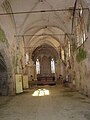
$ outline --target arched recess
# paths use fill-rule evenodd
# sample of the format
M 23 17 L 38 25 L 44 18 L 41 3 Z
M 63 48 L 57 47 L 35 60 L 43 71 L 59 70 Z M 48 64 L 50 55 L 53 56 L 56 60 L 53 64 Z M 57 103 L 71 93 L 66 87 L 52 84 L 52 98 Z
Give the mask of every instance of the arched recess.
M 66 34 L 63 30 L 56 26 L 46 26 L 38 28 L 37 26 L 35 27 L 34 27 L 30 29 L 26 30 L 28 31 L 23 34 L 29 35 L 31 36 L 25 37 L 25 42 L 26 40 L 25 44 L 26 42 L 26 46 L 30 46 L 30 44 L 33 44 L 31 43 L 39 39 L 43 38 L 43 41 L 44 39 L 45 41 L 44 37 L 45 39 L 46 37 L 49 38 L 50 37 L 54 39 L 59 43 L 63 44 L 64 43 L 64 39 Z
M 38 58 L 40 62 L 40 77 L 41 77 L 45 76 L 43 77 L 50 76 L 50 78 L 53 74 L 51 72 L 51 61 L 53 57 L 54 61 L 57 61 L 58 57 L 59 59 L 58 52 L 55 50 L 56 49 L 48 44 L 45 43 L 35 49 L 32 54 L 32 59 L 34 62 L 35 63 Z
M 26 32 L 28 33 L 26 33 L 27 35 L 31 34 L 31 36 L 25 37 L 25 42 L 26 46 L 25 44 L 26 47 L 31 47 L 33 52 L 35 48 L 45 43 L 50 45 L 53 46 L 58 52 L 58 47 L 63 46 L 63 45 L 65 41 L 64 42 L 65 37 L 65 33 L 60 29 L 56 27 L 49 27 L 51 28 L 48 27 L 46 28 L 41 28 L 36 30 L 36 33 L 35 30 L 33 34 L 30 30 Z
M 13 74 L 13 73 L 11 61 L 9 57 L 8 58 L 7 54 L 4 49 L 0 49 L 0 95 L 10 95 L 14 94 L 14 84 L 13 77 L 14 79 Z
M 6 64 L 4 58 L 0 52 L 0 94 L 3 95 L 7 95 L 8 93 L 8 73 Z
M 48 44 L 45 43 L 41 45 L 36 48 L 32 53 L 32 60 L 35 61 L 37 61 L 35 60 L 43 54 L 45 56 L 52 57 L 56 60 L 57 60 L 59 56 L 58 57 L 58 53 L 55 48 Z

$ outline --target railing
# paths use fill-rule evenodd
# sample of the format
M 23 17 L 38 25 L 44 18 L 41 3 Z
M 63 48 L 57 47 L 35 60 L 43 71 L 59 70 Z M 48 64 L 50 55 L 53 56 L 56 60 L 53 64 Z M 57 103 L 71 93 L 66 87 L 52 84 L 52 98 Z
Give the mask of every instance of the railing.
M 38 77 L 37 80 L 37 84 L 55 84 L 55 77 L 53 76 L 54 77 L 50 76 L 45 76 L 43 77 Z

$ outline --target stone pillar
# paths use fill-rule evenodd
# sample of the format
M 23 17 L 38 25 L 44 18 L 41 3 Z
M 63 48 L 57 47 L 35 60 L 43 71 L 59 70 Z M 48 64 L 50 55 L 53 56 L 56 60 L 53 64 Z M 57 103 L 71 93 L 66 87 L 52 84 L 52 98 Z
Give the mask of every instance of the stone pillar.
M 8 73 L 8 95 L 14 95 L 15 93 L 15 78 L 13 73 L 9 72 Z
M 64 78 L 65 78 L 66 72 L 66 68 L 63 62 L 61 62 L 61 74 L 63 77 Z

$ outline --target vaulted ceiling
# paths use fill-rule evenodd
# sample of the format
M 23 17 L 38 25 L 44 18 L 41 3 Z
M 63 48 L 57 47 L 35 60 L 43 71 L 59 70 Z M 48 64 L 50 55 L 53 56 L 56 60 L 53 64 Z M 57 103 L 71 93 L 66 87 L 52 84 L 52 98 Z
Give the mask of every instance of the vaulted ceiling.
M 20 14 L 14 14 L 13 16 L 13 20 L 16 28 L 17 34 L 21 35 L 25 34 L 30 35 L 25 37 L 26 46 L 30 45 L 33 46 L 37 46 L 44 43 L 50 44 L 53 46 L 57 47 L 60 45 L 60 41 L 62 44 L 64 37 L 64 35 L 65 33 L 70 34 L 71 32 L 72 18 L 71 13 L 72 12 L 68 9 L 74 7 L 75 0 L 68 0 L 68 2 L 65 1 L 67 0 L 58 0 L 57 2 L 54 0 L 26 0 L 6 0 L 6 3 L 4 0 L 3 5 L 8 13 L 9 12 L 15 13 L 20 12 Z M 60 11 L 55 11 L 55 10 L 59 10 Z M 67 9 L 69 10 L 66 10 Z M 33 12 L 34 11 L 36 12 Z M 24 13 L 25 12 L 27 13 Z
M 25 36 L 24 36 L 25 44 L 26 47 L 37 47 L 43 44 L 47 44 L 52 46 L 53 47 L 58 48 L 59 46 L 64 44 L 65 34 L 71 34 L 72 22 L 72 12 L 74 11 L 69 9 L 74 8 L 74 5 L 76 0 L 67 0 L 69 1 L 63 0 L 26 0 L 1 0 L 2 5 L 5 10 L 5 11 L 15 13 L 10 16 L 14 25 L 16 29 L 16 34 L 18 35 L 27 35 Z M 89 0 L 84 0 L 82 1 L 87 1 L 87 4 L 90 4 Z M 18 38 L 21 39 L 23 38 L 19 36 Z
M 44 44 L 36 48 L 32 54 L 32 57 L 33 61 L 36 61 L 37 58 L 40 59 L 44 57 L 45 56 L 50 59 L 54 58 L 54 60 L 57 60 L 58 58 L 58 54 L 56 50 L 54 48 L 47 44 Z

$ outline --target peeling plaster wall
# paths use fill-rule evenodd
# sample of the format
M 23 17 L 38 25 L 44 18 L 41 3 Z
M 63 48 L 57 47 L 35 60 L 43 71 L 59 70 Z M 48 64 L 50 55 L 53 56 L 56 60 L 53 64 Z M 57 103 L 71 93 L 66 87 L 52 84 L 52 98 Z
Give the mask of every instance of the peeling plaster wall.
M 75 79 L 74 77 L 75 80 L 76 90 L 80 91 L 79 92 L 88 96 L 90 92 L 90 90 L 89 92 L 90 86 L 89 82 L 90 76 L 88 74 L 89 70 L 88 72 L 87 65 L 88 67 L 87 59 L 84 60 L 78 64 L 75 60 L 74 66 L 76 67 L 74 67 L 75 73 Z
M 9 95 L 13 95 L 15 91 L 15 83 L 14 72 L 13 65 L 11 59 L 12 61 L 12 55 L 9 54 L 9 50 L 8 49 L 4 47 L 3 43 L 0 43 L 0 52 L 2 55 L 5 61 L 7 69 L 6 72 L 7 70 L 7 90 L 8 88 L 7 94 L 4 94 L 7 95 L 8 94 Z M 3 80 L 5 76 L 3 72 L 2 78 Z
M 83 94 L 87 96 L 90 96 L 90 31 L 88 30 L 87 32 L 87 26 L 88 28 L 87 23 L 87 17 L 88 19 L 87 15 L 88 16 L 90 11 L 87 11 L 84 18 L 85 23 L 86 27 L 85 25 L 86 31 L 86 38 L 87 38 L 85 42 L 82 47 L 84 47 L 87 52 L 86 59 L 85 59 L 82 61 L 78 63 L 76 59 L 76 54 L 78 53 L 78 49 L 76 50 L 73 56 L 74 58 L 74 64 L 73 71 L 72 71 L 74 75 L 75 84 L 76 90 Z M 90 21 L 89 22 L 90 24 Z
M 13 95 L 15 92 L 15 56 L 16 52 L 15 51 L 16 45 L 16 41 L 14 36 L 15 34 L 15 28 L 13 26 L 9 16 L 0 16 L 0 52 L 4 58 L 5 62 L 6 62 L 7 72 L 7 84 L 8 90 L 7 94 L 9 95 Z M 1 6 L 0 7 L 0 12 L 3 12 L 3 10 Z M 3 79 L 3 76 L 2 77 Z

